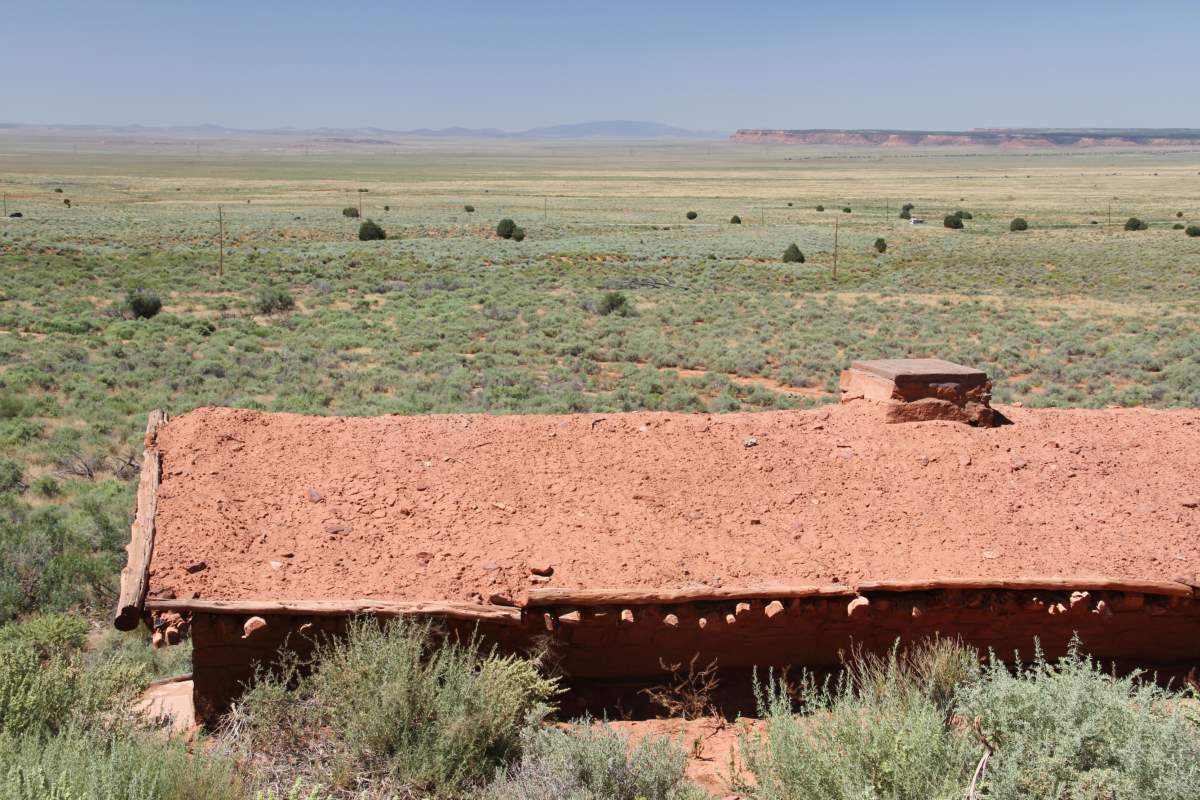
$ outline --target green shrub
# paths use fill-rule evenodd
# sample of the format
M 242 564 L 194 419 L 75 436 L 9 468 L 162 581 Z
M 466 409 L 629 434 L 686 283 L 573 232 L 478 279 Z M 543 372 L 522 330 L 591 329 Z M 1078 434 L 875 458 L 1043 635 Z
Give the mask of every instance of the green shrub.
M 368 219 L 361 223 L 358 232 L 358 237 L 360 241 L 386 240 L 387 236 L 386 231 L 371 219 Z
M 473 205 L 467 204 L 463 208 L 466 213 L 472 213 L 476 210 Z
M 519 242 L 524 240 L 526 236 L 525 230 L 520 226 L 515 226 L 512 232 L 511 239 L 514 241 Z
M 290 310 L 296 305 L 294 299 L 285 287 L 274 286 L 263 289 L 257 294 L 254 307 L 259 314 L 270 314 Z
M 159 296 L 153 291 L 139 288 L 128 292 L 126 298 L 126 307 L 134 317 L 144 319 L 152 318 L 160 312 L 162 307 L 162 302 Z
M 958 210 L 953 214 L 961 220 L 969 220 L 973 219 L 973 215 L 970 212 L 962 210 Z
M 819 212 L 823 212 L 826 208 L 822 205 L 818 204 L 819 205 L 815 206 L 815 210 Z
M 805 257 L 796 244 L 792 243 L 786 248 L 781 260 L 785 263 L 805 263 Z
M 140 668 L 111 661 L 104 661 L 87 668 L 78 654 L 67 651 L 44 654 L 40 645 L 16 641 L 0 647 L 0 734 L 39 739 L 56 735 L 73 726 L 114 729 L 129 721 L 134 699 L 146 683 L 146 675 Z
M 513 234 L 517 227 L 514 221 L 510 218 L 504 218 L 499 221 L 496 228 L 496 235 L 503 239 L 508 239 L 512 238 Z
M 695 220 L 698 216 L 697 212 L 693 211 L 688 211 L 685 216 L 689 220 Z
M 70 654 L 82 650 L 90 628 L 86 620 L 74 614 L 46 613 L 22 621 L 0 625 L 0 648 L 17 647 L 36 653 L 40 658 L 47 658 L 54 654 Z
M 1131 217 L 1124 223 L 1124 230 L 1129 231 L 1137 231 L 1146 230 L 1149 228 L 1149 224 L 1142 220 L 1136 217 Z
M 911 212 L 915 205 L 911 203 L 906 203 L 902 205 L 899 217 L 901 219 L 907 220 L 911 219 Z
M 852 208 L 847 206 L 842 208 L 842 212 L 847 214 L 852 213 Z
M 731 224 L 741 224 L 742 222 L 740 216 L 735 214 L 735 215 L 731 216 L 730 221 Z
M 1200 237 L 1200 225 L 1189 225 L 1185 230 L 1185 234 L 1189 237 Z
M 1176 217 L 1181 219 L 1184 215 L 1182 211 L 1177 211 L 1176 213 Z
M 1116 678 L 1080 653 L 1078 642 L 1054 665 L 1037 654 L 1031 667 L 1005 665 L 994 659 L 981 671 L 976 651 L 945 640 L 934 640 L 881 658 L 855 653 L 838 679 L 820 686 L 807 674 L 793 687 L 775 679 L 755 688 L 766 730 L 741 736 L 742 752 L 752 779 L 736 786 L 748 797 L 764 800 L 799 798 L 963 798 L 986 748 L 992 749 L 975 795 L 986 800 L 1149 798 L 1176 800 L 1193 797 L 1200 782 L 1200 714 L 1181 698 L 1137 677 Z
M 881 254 L 886 252 L 887 248 L 887 244 L 885 238 L 880 237 L 875 240 L 873 247 L 876 251 Z
M 1185 230 L 1185 225 L 1182 223 L 1175 223 L 1171 226 L 1173 230 Z
M 23 492 L 27 487 L 24 481 L 24 472 L 21 464 L 14 460 L 0 455 L 0 495 L 9 492 Z
M 945 228 L 958 230 L 963 228 L 963 223 L 961 218 L 955 214 L 945 215 L 943 222 Z
M 48 475 L 44 475 L 36 478 L 31 482 L 31 487 L 34 492 L 44 498 L 53 498 L 61 496 L 63 492 L 61 483 L 53 477 Z
M 956 688 L 979 671 L 976 653 L 941 639 L 908 652 L 893 651 L 886 659 L 859 656 L 851 660 L 838 680 L 819 686 L 811 676 L 803 675 L 797 685 L 789 686 L 782 680 L 769 680 L 766 686 L 756 686 L 760 714 L 766 722 L 765 732 L 740 736 L 741 752 L 753 782 L 738 781 L 740 793 L 758 800 L 894 798 L 898 800 L 961 799 L 978 759 L 978 748 L 970 737 L 953 731 L 946 723 L 954 707 Z M 798 697 L 795 709 L 791 695 Z
M 620 292 L 614 292 L 605 293 L 598 306 L 597 312 L 602 315 L 617 314 L 623 316 L 627 314 L 629 310 L 629 305 L 626 296 Z
M 1010 223 L 1010 231 L 1016 232 L 1021 231 L 1026 231 L 1028 228 L 1028 223 L 1023 217 L 1016 217 Z
M 361 215 L 358 209 L 359 208 L 351 206 L 352 207 L 345 207 L 342 211 L 342 216 L 349 218 L 357 218 Z
M 994 747 L 981 796 L 998 800 L 1020 800 L 1024 798 L 1155 798 L 1160 800 L 1194 798 L 1200 786 L 1200 716 L 1175 696 L 1138 677 L 1116 678 L 1081 653 L 1076 640 L 1065 657 L 1052 664 L 1038 654 L 1032 666 L 1015 674 L 994 659 L 984 672 L 984 680 L 962 688 L 958 698 L 959 714 L 965 719 L 978 721 L 980 731 Z
M 346 639 L 319 644 L 312 673 L 302 675 L 294 666 L 273 674 L 260 674 L 231 716 L 224 735 L 228 744 L 271 774 L 299 776 L 332 788 L 347 788 L 365 774 L 369 783 L 415 794 L 455 795 L 481 784 L 519 752 L 522 733 L 544 715 L 557 690 L 555 681 L 541 676 L 531 660 L 482 652 L 474 643 L 436 642 L 428 626 L 401 619 L 382 624 L 371 619 L 353 623 Z
M 234 764 L 210 753 L 206 748 L 198 745 L 193 753 L 182 739 L 168 742 L 156 734 L 137 731 L 122 732 L 121 736 L 109 736 L 74 728 L 45 741 L 0 735 L 0 796 L 8 800 L 246 800 L 250 797 Z
M 665 737 L 646 736 L 631 745 L 628 739 L 606 727 L 596 726 L 585 720 L 567 730 L 551 727 L 530 730 L 523 736 L 521 759 L 495 780 L 482 795 L 482 800 L 703 800 L 708 797 L 701 789 L 685 781 L 687 757 L 682 749 Z

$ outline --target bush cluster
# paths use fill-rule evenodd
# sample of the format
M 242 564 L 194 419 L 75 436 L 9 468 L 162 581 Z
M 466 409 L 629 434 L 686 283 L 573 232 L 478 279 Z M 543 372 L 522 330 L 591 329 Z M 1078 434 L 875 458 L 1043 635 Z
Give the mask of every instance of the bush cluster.
M 483 784 L 520 752 L 523 733 L 551 710 L 549 704 L 558 691 L 555 680 L 542 677 L 532 660 L 487 653 L 469 642 L 436 642 L 427 626 L 399 619 L 382 625 L 371 619 L 354 623 L 348 639 L 328 641 L 318 645 L 315 670 L 303 675 L 295 663 L 273 673 L 260 673 L 232 716 L 226 733 L 243 760 L 257 764 L 264 773 L 298 775 L 332 789 L 353 789 L 352 778 L 365 770 L 396 789 L 422 796 L 455 794 Z
M 695 220 L 698 216 L 697 212 L 693 211 L 688 211 L 685 216 L 689 220 Z
M 260 290 L 255 299 L 254 308 L 259 314 L 270 314 L 290 310 L 296 305 L 294 299 L 286 287 L 274 286 Z
M 741 224 L 742 222 L 741 217 L 735 214 L 730 219 L 730 224 Z
M 162 305 L 161 298 L 154 291 L 139 288 L 128 292 L 126 299 L 126 306 L 128 310 L 135 318 L 146 319 L 154 317 L 161 311 Z
M 1124 223 L 1124 231 L 1143 231 L 1149 229 L 1149 224 L 1146 222 L 1136 217 L 1131 217 Z
M 516 224 L 511 218 L 504 218 L 499 221 L 496 230 L 496 234 L 499 238 L 517 241 L 522 241 L 525 237 L 525 230 Z
M 911 212 L 915 205 L 911 203 L 906 203 L 902 205 L 899 216 L 900 219 L 908 220 L 911 219 Z
M 949 214 L 944 217 L 943 223 L 945 228 L 957 230 L 963 228 L 963 222 L 961 217 L 956 214 Z
M 819 204 L 815 206 L 815 210 L 818 212 L 824 212 L 825 208 L 823 205 Z
M 1200 237 L 1200 225 L 1189 225 L 1185 230 L 1185 234 L 1189 237 Z
M 866 797 L 919 798 L 962 798 L 986 750 L 991 747 L 987 768 L 977 781 L 976 796 L 990 800 L 1024 800 L 1031 798 L 1191 797 L 1200 783 L 1200 720 L 1171 694 L 1137 678 L 1115 678 L 1081 653 L 1077 642 L 1057 664 L 1037 655 L 1032 666 L 1015 671 L 993 659 L 981 668 L 978 653 L 953 642 L 934 640 L 907 651 L 894 650 L 887 658 L 856 655 L 839 678 L 823 685 L 807 674 L 794 684 L 773 678 L 757 689 L 760 714 L 767 720 L 766 732 L 741 736 L 742 753 L 752 778 L 737 787 L 748 797 L 763 800 L 809 797 L 849 800 Z
M 887 244 L 885 238 L 880 237 L 875 240 L 873 247 L 876 251 L 881 254 L 886 252 L 887 248 Z
M 805 257 L 796 244 L 792 243 L 786 248 L 781 260 L 785 263 L 805 263 Z
M 368 219 L 359 225 L 358 236 L 359 240 L 364 241 L 385 240 L 387 237 L 386 231 L 380 226 L 372 220 Z
M 342 211 L 342 216 L 349 218 L 357 218 L 361 215 L 357 207 L 349 206 L 351 207 L 345 207 Z
M 1026 231 L 1028 228 L 1028 223 L 1023 217 L 1016 217 L 1010 223 L 1010 231 L 1016 232 L 1021 231 Z

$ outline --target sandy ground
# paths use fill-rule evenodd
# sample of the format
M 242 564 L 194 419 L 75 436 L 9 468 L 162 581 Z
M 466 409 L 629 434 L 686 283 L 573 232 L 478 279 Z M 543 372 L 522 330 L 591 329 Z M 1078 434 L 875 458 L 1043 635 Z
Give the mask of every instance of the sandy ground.
M 152 719 L 161 719 L 169 721 L 166 730 L 171 734 L 188 734 L 197 728 L 197 722 L 193 701 L 193 681 L 189 679 L 180 679 L 152 683 L 143 693 L 136 704 L 136 709 Z
M 494 593 L 517 597 L 532 585 L 586 588 L 716 586 L 969 576 L 988 577 L 1101 575 L 1167 580 L 1200 572 L 1200 411 L 1002 409 L 1016 424 L 982 430 L 949 422 L 883 425 L 876 407 L 857 403 L 808 411 L 707 415 L 658 413 L 493 417 L 478 415 L 360 418 L 313 417 L 216 408 L 199 409 L 171 421 L 158 435 L 163 464 L 150 592 L 159 598 L 340 598 L 485 600 Z M 531 575 L 531 568 L 553 567 L 549 580 Z

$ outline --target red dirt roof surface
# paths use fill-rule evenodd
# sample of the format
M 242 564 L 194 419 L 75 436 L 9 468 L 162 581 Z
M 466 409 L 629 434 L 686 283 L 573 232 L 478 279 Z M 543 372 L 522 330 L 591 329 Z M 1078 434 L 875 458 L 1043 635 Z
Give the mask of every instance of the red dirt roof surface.
M 487 600 L 494 592 L 516 598 L 533 585 L 580 588 L 726 587 L 932 578 L 1106 575 L 1110 577 L 1167 580 L 1200 572 L 1200 411 L 1002 409 L 1015 425 L 983 430 L 945 421 L 887 426 L 876 406 L 855 403 L 809 411 L 700 415 L 665 413 L 552 416 L 311 417 L 218 408 L 202 408 L 170 421 L 157 435 L 163 463 L 149 595 L 213 600 L 274 599 Z M 531 568 L 553 567 L 549 581 L 531 576 Z

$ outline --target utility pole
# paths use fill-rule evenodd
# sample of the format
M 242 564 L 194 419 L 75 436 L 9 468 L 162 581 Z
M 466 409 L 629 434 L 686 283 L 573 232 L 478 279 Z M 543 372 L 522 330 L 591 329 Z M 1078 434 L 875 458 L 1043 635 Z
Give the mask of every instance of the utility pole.
M 218 277 L 223 277 L 224 253 L 224 242 L 223 215 L 222 206 L 218 204 L 219 239 L 219 254 Z
M 838 217 L 835 217 L 834 243 L 833 256 L 833 266 L 832 277 L 836 282 L 837 276 L 838 246 Z

